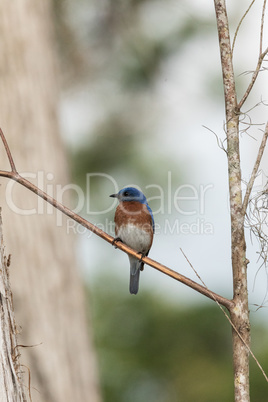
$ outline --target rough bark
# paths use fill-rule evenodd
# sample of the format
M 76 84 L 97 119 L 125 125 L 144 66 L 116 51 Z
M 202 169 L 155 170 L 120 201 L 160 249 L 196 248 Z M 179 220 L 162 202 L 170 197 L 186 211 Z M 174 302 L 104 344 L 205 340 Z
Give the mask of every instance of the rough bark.
M 225 102 L 228 167 L 229 183 L 231 226 L 232 265 L 233 275 L 233 295 L 234 307 L 230 308 L 231 319 L 240 336 L 233 329 L 233 354 L 234 374 L 235 402 L 246 402 L 250 401 L 249 388 L 249 352 L 248 347 L 250 344 L 250 329 L 248 303 L 246 246 L 244 232 L 244 215 L 242 209 L 241 172 L 240 162 L 239 139 L 239 112 L 237 109 L 237 101 L 234 76 L 227 14 L 226 9 L 226 5 L 224 0 L 214 0 L 215 6 L 219 38 L 223 78 Z
M 5 255 L 4 244 L 2 230 L 2 224 L 1 209 L 0 212 L 0 402 L 16 401 L 17 402 L 26 401 L 23 386 L 21 379 L 21 368 L 19 358 L 19 350 L 17 342 L 17 331 L 16 327 L 13 307 L 12 294 L 9 279 L 9 266 L 8 259 Z
M 66 219 L 61 220 L 62 214 L 53 212 L 53 208 L 27 190 L 15 183 L 11 186 L 6 179 L 1 179 L 0 205 L 2 206 L 5 226 L 7 252 L 12 253 L 12 264 L 11 277 L 13 288 L 15 310 L 18 324 L 21 328 L 19 344 L 39 346 L 23 348 L 21 362 L 30 368 L 33 400 L 48 402 L 99 401 L 94 350 L 90 341 L 86 319 L 83 289 L 81 285 L 75 257 L 75 239 L 72 233 L 67 232 Z M 51 2 L 47 0 L 2 0 L 0 6 L 0 65 L 1 69 L 0 92 L 0 124 L 6 135 L 19 171 L 31 173 L 26 177 L 56 196 L 55 184 L 63 186 L 68 183 L 67 166 L 59 133 L 57 114 L 59 92 L 57 82 L 57 70 L 55 62 L 51 9 Z M 9 169 L 4 149 L 0 146 L 1 167 Z M 64 203 L 69 204 L 68 197 L 64 197 Z M 29 213 L 29 209 L 36 209 L 36 213 Z

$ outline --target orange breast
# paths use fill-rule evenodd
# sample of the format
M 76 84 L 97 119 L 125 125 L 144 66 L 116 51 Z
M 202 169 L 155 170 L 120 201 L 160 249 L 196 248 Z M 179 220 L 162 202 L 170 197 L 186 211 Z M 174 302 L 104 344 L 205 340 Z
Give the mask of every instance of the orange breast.
M 125 202 L 120 202 L 116 210 L 115 216 L 114 221 L 115 219 L 115 232 L 117 236 L 117 227 L 122 225 L 133 224 L 148 232 L 153 232 L 152 223 L 152 219 L 150 213 L 145 205 L 135 201 L 129 201 Z

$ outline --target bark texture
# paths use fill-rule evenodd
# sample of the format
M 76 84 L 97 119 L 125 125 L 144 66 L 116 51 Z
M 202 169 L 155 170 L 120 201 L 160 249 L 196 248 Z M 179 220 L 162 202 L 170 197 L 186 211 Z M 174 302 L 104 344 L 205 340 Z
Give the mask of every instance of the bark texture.
M 230 40 L 228 18 L 227 19 L 226 5 L 224 0 L 214 0 L 215 6 L 219 39 L 223 78 L 225 100 L 228 167 L 229 183 L 231 226 L 232 265 L 233 273 L 233 296 L 234 306 L 230 310 L 232 322 L 245 342 L 245 344 L 235 330 L 233 330 L 233 353 L 234 375 L 235 397 L 235 402 L 249 402 L 250 398 L 249 391 L 249 351 L 246 345 L 250 346 L 250 329 L 248 303 L 246 246 L 244 232 L 244 216 L 242 206 L 241 175 L 239 141 L 239 112 L 237 109 L 237 101 Z
M 99 401 L 95 357 L 86 320 L 84 297 L 75 258 L 75 239 L 72 233 L 68 233 L 65 218 L 33 193 L 17 184 L 2 178 L 1 183 L 0 205 L 2 206 L 5 226 L 7 252 L 12 254 L 11 278 L 13 285 L 14 303 L 18 325 L 22 328 L 19 343 L 26 345 L 39 345 L 28 348 L 23 348 L 21 361 L 30 368 L 33 400 L 47 402 Z M 57 68 L 55 63 L 51 0 L 2 0 L 0 6 L 0 66 L 1 70 L 0 91 L 0 123 L 9 143 L 18 171 L 27 173 L 27 178 L 46 190 L 56 198 L 55 185 L 59 184 L 63 186 L 68 183 L 67 165 L 59 134 L 57 114 L 58 102 Z M 9 170 L 7 158 L 1 144 L 0 149 L 1 168 Z M 68 197 L 64 197 L 64 203 L 69 204 Z
M 17 331 L 15 321 L 12 298 L 12 294 L 9 279 L 9 266 L 8 259 L 5 255 L 2 227 L 2 223 L 1 210 L 0 211 L 0 402 L 6 402 L 15 401 L 17 402 L 26 401 L 23 386 L 21 379 L 21 368 L 19 360 L 19 349 L 17 346 Z

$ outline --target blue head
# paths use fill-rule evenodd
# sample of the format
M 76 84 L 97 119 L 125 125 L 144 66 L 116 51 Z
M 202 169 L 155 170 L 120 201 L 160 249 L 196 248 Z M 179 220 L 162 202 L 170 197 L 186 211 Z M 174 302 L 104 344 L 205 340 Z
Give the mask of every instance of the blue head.
M 143 204 L 147 204 L 147 201 L 145 196 L 142 192 L 135 188 L 131 187 L 128 187 L 121 190 L 116 194 L 109 195 L 111 196 L 109 197 L 114 197 L 118 199 L 120 202 L 131 201 L 135 201 L 139 202 Z

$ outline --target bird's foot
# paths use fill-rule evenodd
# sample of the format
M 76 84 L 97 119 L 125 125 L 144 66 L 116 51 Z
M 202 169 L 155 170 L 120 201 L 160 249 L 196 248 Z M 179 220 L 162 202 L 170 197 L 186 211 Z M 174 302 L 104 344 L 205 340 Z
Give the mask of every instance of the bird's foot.
M 139 260 L 140 264 L 142 261 L 142 259 L 148 255 L 148 253 L 139 253 L 141 256 Z M 140 271 L 143 271 L 144 267 L 143 263 L 140 268 Z
M 119 241 L 123 243 L 120 237 L 115 237 L 113 241 L 112 240 L 112 245 L 116 247 L 114 248 L 117 248 L 116 243 Z
M 140 253 L 141 257 L 140 256 L 139 262 L 141 263 L 143 258 L 147 256 L 147 253 Z M 143 265 L 140 269 L 142 271 L 144 269 Z
M 142 262 L 142 259 L 147 256 L 148 253 L 144 253 L 140 252 L 139 254 L 141 255 L 139 262 Z

